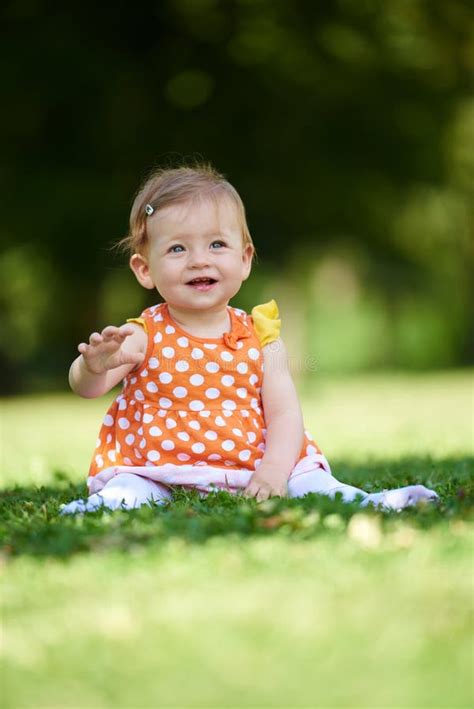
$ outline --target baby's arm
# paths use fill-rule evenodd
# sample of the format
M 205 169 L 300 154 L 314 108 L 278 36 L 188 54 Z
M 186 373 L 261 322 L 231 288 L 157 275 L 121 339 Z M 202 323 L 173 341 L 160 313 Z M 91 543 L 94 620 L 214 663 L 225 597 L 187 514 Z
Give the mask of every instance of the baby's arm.
M 259 466 L 244 493 L 248 496 L 256 496 L 260 501 L 272 495 L 286 495 L 288 478 L 298 458 L 304 440 L 304 426 L 300 404 L 288 366 L 287 353 L 283 340 L 278 339 L 263 347 L 264 365 L 264 372 L 262 388 L 262 398 L 265 423 L 267 431 L 265 453 Z
M 72 363 L 69 374 L 69 383 L 74 392 L 85 398 L 94 398 L 102 395 L 110 390 L 117 384 L 134 368 L 142 363 L 145 355 L 147 344 L 147 336 L 143 329 L 138 324 L 128 324 L 120 327 L 108 326 L 100 333 L 93 333 L 89 339 L 89 344 L 82 343 L 77 347 L 81 354 Z

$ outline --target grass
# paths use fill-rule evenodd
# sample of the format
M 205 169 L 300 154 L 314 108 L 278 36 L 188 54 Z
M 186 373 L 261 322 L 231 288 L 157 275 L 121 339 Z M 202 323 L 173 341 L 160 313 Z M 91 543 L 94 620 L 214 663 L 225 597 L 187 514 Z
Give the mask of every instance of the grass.
M 196 494 L 178 490 L 169 506 L 59 518 L 59 504 L 85 493 L 84 472 L 105 402 L 87 402 L 65 395 L 5 400 L 4 463 L 1 505 L 3 628 L 3 704 L 7 707 L 431 707 L 466 707 L 472 705 L 472 580 L 473 480 L 471 384 L 469 372 L 439 375 L 379 376 L 333 381 L 308 391 L 304 404 L 306 422 L 327 455 L 338 478 L 369 490 L 420 482 L 437 490 L 441 504 L 388 514 L 311 494 L 301 500 L 275 499 L 262 504 L 217 493 L 202 501 Z

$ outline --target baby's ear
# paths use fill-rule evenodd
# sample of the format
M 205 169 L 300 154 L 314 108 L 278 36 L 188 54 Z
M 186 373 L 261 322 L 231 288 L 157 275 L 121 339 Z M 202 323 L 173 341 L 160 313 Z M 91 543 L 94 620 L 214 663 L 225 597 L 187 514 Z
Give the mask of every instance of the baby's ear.
M 243 270 L 243 280 L 245 280 L 249 277 L 251 269 L 254 250 L 253 246 L 251 244 L 247 244 L 244 249 L 242 254 Z
M 148 289 L 152 289 L 155 288 L 147 260 L 142 254 L 136 253 L 131 256 L 129 263 L 131 269 L 134 273 L 139 283 L 144 287 Z

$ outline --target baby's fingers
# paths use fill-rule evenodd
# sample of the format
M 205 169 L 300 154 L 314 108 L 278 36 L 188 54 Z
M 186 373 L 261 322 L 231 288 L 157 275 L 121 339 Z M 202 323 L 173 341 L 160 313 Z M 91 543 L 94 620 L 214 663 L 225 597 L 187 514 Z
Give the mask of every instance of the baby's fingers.
M 98 345 L 102 343 L 103 339 L 102 335 L 96 332 L 95 332 L 90 335 L 89 340 L 90 345 Z
M 125 325 L 119 328 L 114 326 L 108 326 L 102 330 L 102 335 L 105 341 L 109 341 L 114 340 L 121 343 L 129 336 L 133 334 L 134 330 L 130 325 Z

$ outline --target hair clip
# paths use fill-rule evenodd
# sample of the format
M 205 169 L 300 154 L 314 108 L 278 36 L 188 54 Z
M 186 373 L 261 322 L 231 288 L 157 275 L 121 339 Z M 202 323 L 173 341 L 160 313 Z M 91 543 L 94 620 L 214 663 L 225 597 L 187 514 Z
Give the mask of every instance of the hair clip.
M 150 204 L 146 204 L 145 209 L 147 215 L 150 216 L 154 213 L 154 209 Z

